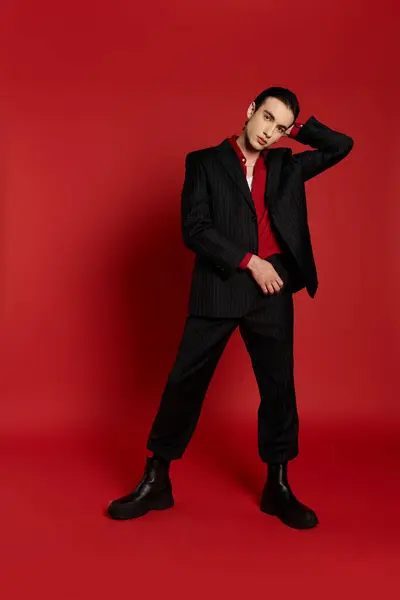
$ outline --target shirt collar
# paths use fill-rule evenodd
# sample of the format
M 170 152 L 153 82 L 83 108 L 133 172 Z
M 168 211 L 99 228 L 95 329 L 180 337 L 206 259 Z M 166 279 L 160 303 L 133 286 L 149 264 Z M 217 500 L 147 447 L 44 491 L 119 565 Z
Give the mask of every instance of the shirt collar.
M 241 163 L 245 164 L 246 162 L 246 158 L 243 153 L 237 142 L 237 140 L 239 136 L 235 135 L 232 135 L 229 139 L 229 141 L 236 153 Z M 260 152 L 260 157 L 261 155 L 264 159 L 266 152 L 267 154 L 267 149 L 265 149 Z

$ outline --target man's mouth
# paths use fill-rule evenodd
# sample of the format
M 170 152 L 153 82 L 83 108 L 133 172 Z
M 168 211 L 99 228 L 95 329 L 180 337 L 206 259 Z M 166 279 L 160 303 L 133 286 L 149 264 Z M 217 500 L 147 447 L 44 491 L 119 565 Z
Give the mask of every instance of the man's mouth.
M 267 143 L 264 139 L 259 137 L 258 135 L 257 138 L 258 142 L 262 145 L 266 145 Z

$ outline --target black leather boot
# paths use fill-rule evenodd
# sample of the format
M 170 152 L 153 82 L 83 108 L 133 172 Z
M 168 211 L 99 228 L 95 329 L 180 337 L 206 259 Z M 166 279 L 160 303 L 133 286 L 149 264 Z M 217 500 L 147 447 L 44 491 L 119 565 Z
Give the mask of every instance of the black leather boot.
M 290 527 L 297 529 L 308 529 L 316 526 L 319 522 L 317 516 L 313 510 L 298 501 L 291 490 L 287 478 L 287 462 L 280 464 L 268 464 L 268 477 L 263 491 L 261 503 L 261 511 L 267 514 L 276 516 L 285 524 Z
M 122 520 L 140 517 L 152 510 L 162 510 L 170 508 L 174 505 L 174 499 L 172 493 L 172 487 L 169 475 L 169 462 L 155 457 L 147 457 L 146 467 L 144 475 L 134 491 L 130 494 L 111 502 L 107 510 L 108 516 L 114 519 Z

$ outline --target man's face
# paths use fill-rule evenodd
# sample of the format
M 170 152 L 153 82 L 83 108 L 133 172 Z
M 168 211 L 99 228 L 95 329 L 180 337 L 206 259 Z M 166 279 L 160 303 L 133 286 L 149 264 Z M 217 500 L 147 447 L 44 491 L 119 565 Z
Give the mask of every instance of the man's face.
M 254 102 L 249 107 L 247 113 L 248 120 L 245 131 L 249 143 L 254 150 L 260 151 L 276 143 L 294 122 L 294 113 L 281 101 L 273 97 L 268 97 L 256 112 Z

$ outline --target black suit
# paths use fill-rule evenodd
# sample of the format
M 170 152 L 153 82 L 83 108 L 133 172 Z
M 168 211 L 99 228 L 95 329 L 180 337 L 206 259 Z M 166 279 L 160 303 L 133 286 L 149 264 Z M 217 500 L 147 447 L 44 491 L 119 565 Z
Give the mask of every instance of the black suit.
M 298 423 L 293 374 L 293 294 L 304 287 L 313 298 L 318 284 L 308 225 L 304 182 L 336 164 L 350 152 L 354 143 L 350 137 L 332 130 L 311 117 L 301 129 L 295 140 L 317 149 L 295 154 L 288 148 L 268 150 L 266 157 L 268 177 L 265 198 L 272 227 L 284 253 L 268 258 L 286 284 L 279 294 L 264 296 L 249 272 L 237 268 L 247 252 L 258 254 L 258 231 L 256 211 L 242 167 L 228 139 L 218 146 L 189 153 L 186 159 L 186 172 L 182 195 L 182 234 L 186 245 L 196 253 L 189 303 L 189 314 L 175 364 L 168 378 L 159 410 L 149 436 L 148 449 L 169 460 L 182 456 L 196 425 L 207 388 L 219 359 L 231 334 L 238 325 L 250 355 L 260 391 L 259 426 L 259 451 L 263 462 L 284 462 L 295 457 L 298 451 Z
M 219 146 L 193 152 L 186 156 L 186 175 L 182 195 L 182 230 L 185 244 L 196 253 L 189 307 L 189 313 L 200 316 L 225 317 L 238 317 L 244 315 L 254 297 L 255 284 L 249 273 L 237 268 L 246 253 L 258 254 L 258 236 L 257 219 L 253 200 L 241 166 L 229 141 L 225 140 Z M 293 291 L 297 292 L 305 286 L 311 296 L 315 295 L 318 284 L 308 225 L 304 182 L 339 162 L 350 152 L 353 142 L 348 136 L 335 132 L 311 117 L 303 126 L 295 139 L 299 142 L 318 149 L 293 155 L 290 148 L 271 149 L 266 156 L 268 175 L 265 198 L 273 230 L 282 246 L 293 261 L 296 279 Z

